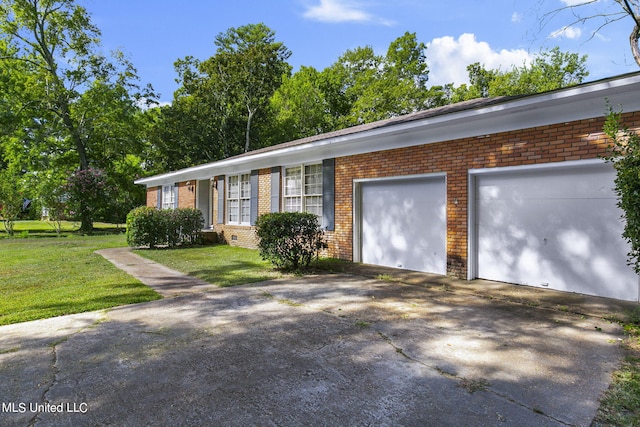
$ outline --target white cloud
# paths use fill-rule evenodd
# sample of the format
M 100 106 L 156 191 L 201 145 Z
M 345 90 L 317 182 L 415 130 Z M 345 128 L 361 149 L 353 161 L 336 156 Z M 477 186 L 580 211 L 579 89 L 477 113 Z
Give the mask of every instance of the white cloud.
M 360 3 L 356 3 L 349 0 L 320 0 L 320 4 L 309 7 L 303 16 L 309 19 L 328 23 L 357 22 L 366 23 L 370 22 L 377 23 L 389 26 L 394 22 L 381 18 L 377 17 L 367 12 Z
M 582 32 L 580 28 L 568 26 L 562 28 L 551 33 L 549 37 L 553 39 L 554 38 L 560 38 L 562 37 L 570 39 L 577 39 L 581 37 Z
M 486 68 L 491 69 L 509 70 L 513 66 L 520 66 L 531 61 L 532 56 L 522 49 L 503 50 L 494 51 L 488 43 L 477 41 L 474 34 L 464 33 L 457 40 L 450 36 L 436 38 L 427 44 L 426 56 L 429 67 L 429 84 L 434 85 L 442 85 L 453 82 L 456 86 L 465 83 L 469 83 L 466 67 L 473 63 L 478 62 Z
M 517 12 L 513 12 L 511 20 L 511 22 L 515 23 L 519 23 L 521 22 L 523 17 L 522 16 L 521 14 Z

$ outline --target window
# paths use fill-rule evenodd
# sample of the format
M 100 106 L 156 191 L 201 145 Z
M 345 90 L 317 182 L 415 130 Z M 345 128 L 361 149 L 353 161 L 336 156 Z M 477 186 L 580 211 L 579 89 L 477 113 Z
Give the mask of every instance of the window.
M 162 203 L 161 205 L 162 209 L 175 209 L 175 196 L 174 185 L 163 185 L 162 190 Z
M 285 168 L 283 184 L 284 185 L 283 204 L 285 212 L 307 212 L 312 213 L 318 216 L 321 221 L 322 217 L 322 164 L 315 164 L 313 165 L 304 165 Z
M 229 176 L 227 187 L 227 222 L 239 224 L 249 224 L 250 222 L 251 187 L 250 178 L 250 174 L 240 174 L 242 175 Z

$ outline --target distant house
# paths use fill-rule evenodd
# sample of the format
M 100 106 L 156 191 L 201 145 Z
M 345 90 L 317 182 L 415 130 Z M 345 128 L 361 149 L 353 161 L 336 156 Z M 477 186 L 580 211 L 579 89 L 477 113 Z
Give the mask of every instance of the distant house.
M 640 129 L 640 72 L 535 95 L 474 100 L 293 141 L 222 160 L 135 181 L 147 187 L 147 205 L 160 208 L 193 207 L 201 209 L 210 228 L 231 245 L 255 247 L 253 224 L 260 214 L 277 211 L 308 211 L 317 214 L 326 230 L 330 256 L 353 261 L 448 275 L 468 279 L 480 278 L 634 301 L 639 299 L 639 279 L 626 262 L 628 246 L 621 236 L 623 225 L 613 189 L 615 173 L 611 165 L 600 159 L 609 144 L 602 130 L 608 104 L 623 111 L 625 124 Z

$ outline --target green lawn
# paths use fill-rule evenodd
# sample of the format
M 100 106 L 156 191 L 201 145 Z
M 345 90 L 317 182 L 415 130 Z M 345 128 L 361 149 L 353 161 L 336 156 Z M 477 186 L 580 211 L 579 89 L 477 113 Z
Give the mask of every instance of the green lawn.
M 280 272 L 275 271 L 270 263 L 261 259 L 259 251 L 225 245 L 195 247 L 165 250 L 135 250 L 137 254 L 187 274 L 194 276 L 221 287 L 225 287 L 267 280 L 283 276 Z
M 91 236 L 47 237 L 0 239 L 0 325 L 107 308 L 115 306 L 154 300 L 160 298 L 159 294 L 115 267 L 94 251 L 102 248 L 126 246 L 124 234 L 111 234 L 109 235 Z
M 55 223 L 50 221 L 28 220 L 16 221 L 14 225 L 14 237 L 57 237 L 55 227 Z M 113 233 L 124 229 L 125 225 L 121 225 L 96 222 L 94 224 L 95 234 Z M 66 221 L 61 221 L 61 236 L 68 236 L 73 235 L 79 229 L 80 224 L 76 222 Z M 3 220 L 0 220 L 0 239 L 9 237 L 5 229 Z

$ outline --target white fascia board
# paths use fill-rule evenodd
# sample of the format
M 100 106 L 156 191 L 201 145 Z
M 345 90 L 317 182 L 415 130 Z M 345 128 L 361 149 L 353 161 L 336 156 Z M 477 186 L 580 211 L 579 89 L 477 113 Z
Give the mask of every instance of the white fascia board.
M 640 73 L 617 79 L 613 79 L 516 99 L 475 109 L 464 110 L 373 129 L 351 134 L 323 139 L 308 143 L 201 165 L 165 174 L 137 180 L 136 183 L 154 186 L 189 180 L 208 179 L 214 176 L 242 173 L 257 169 L 301 163 L 317 162 L 325 159 L 454 140 L 471 137 L 484 137 L 491 134 L 605 116 L 608 102 L 615 110 L 621 109 L 625 112 L 640 111 Z

